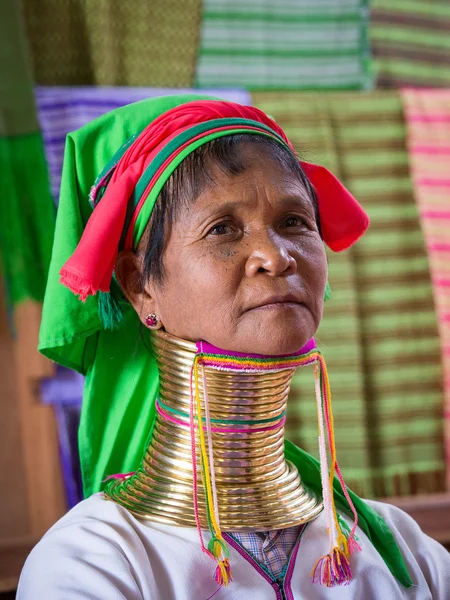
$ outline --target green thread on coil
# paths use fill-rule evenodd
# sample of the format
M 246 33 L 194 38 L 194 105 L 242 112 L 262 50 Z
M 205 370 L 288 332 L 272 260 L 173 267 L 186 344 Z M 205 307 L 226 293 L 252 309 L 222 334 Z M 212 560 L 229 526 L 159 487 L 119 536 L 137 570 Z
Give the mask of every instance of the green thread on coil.
M 252 420 L 237 419 L 233 420 L 217 419 L 211 418 L 209 422 L 220 423 L 225 422 L 231 424 L 249 425 L 258 424 L 263 424 L 276 421 L 281 419 L 286 415 L 286 411 L 284 411 L 279 415 L 268 419 Z M 189 414 L 174 408 L 170 407 L 166 405 L 158 399 L 158 403 L 160 407 L 169 412 L 189 419 Z M 202 422 L 206 422 L 206 418 L 202 417 Z

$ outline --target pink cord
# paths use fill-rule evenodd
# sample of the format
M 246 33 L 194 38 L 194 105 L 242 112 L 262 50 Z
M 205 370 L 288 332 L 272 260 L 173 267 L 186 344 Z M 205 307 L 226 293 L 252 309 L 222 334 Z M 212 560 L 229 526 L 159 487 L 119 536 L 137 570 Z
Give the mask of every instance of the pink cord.
M 219 513 L 217 492 L 215 474 L 215 470 L 213 448 L 212 437 L 211 433 L 212 431 L 211 427 L 209 405 L 207 389 L 206 377 L 204 369 L 202 369 L 202 374 L 204 398 L 204 403 L 206 426 L 207 432 L 208 448 L 210 467 L 210 474 L 214 508 L 216 521 L 219 529 L 220 529 L 220 520 Z
M 194 423 L 194 405 L 193 382 L 194 363 L 191 368 L 190 381 L 190 391 L 191 395 L 190 404 L 190 423 L 191 445 L 192 468 L 193 472 L 193 494 L 194 512 L 197 529 L 199 536 L 202 551 L 212 558 L 214 558 L 207 548 L 206 548 L 204 543 L 199 514 L 198 503 L 197 469 L 196 462 L 195 424 Z M 156 407 L 158 411 L 162 415 L 157 402 Z
M 323 421 L 324 421 L 322 406 L 321 394 L 318 367 L 316 363 L 314 366 L 315 388 L 318 414 L 319 434 L 319 450 L 323 498 L 327 527 L 329 533 L 330 543 L 330 553 L 334 545 L 335 539 L 335 525 L 333 519 L 332 512 L 331 493 L 328 472 L 328 464 Z
M 350 497 L 338 463 L 336 456 L 334 456 L 335 462 L 335 470 L 342 488 L 345 497 L 349 505 L 354 517 L 354 523 L 350 534 L 350 538 L 354 538 L 358 522 L 358 514 Z M 330 409 L 326 386 L 323 385 L 324 404 L 325 410 L 325 415 L 329 445 L 330 449 L 334 446 L 331 432 L 330 415 Z M 323 357 L 319 355 L 319 359 L 322 371 L 323 371 Z
M 112 479 L 125 479 L 135 474 L 136 472 L 137 471 L 133 472 L 123 473 L 114 474 L 107 476 L 103 481 L 102 479 L 102 483 L 108 481 Z
M 212 595 L 207 598 L 207 600 L 211 600 L 222 588 L 223 590 L 222 586 L 219 586 L 219 587 Z

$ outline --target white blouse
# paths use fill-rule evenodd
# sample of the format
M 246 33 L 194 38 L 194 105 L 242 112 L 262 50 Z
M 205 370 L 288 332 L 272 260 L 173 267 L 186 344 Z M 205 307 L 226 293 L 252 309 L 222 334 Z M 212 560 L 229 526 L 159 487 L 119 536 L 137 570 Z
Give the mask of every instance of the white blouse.
M 384 517 L 396 538 L 414 585 L 407 589 L 392 576 L 381 557 L 361 530 L 357 532 L 362 552 L 351 556 L 353 580 L 348 586 L 326 588 L 311 582 L 310 574 L 315 561 L 327 552 L 328 540 L 323 513 L 303 529 L 291 554 L 283 579 L 275 580 L 234 540 L 229 536 L 230 560 L 234 580 L 227 587 L 219 588 L 213 578 L 214 563 L 201 552 L 196 529 L 138 521 L 124 508 L 95 494 L 75 507 L 49 530 L 28 557 L 21 576 L 17 600 L 181 600 L 278 600 L 350 600 L 394 600 L 398 599 L 441 600 L 450 598 L 450 554 L 439 544 L 424 534 L 414 520 L 400 510 L 390 505 L 369 501 L 370 505 Z

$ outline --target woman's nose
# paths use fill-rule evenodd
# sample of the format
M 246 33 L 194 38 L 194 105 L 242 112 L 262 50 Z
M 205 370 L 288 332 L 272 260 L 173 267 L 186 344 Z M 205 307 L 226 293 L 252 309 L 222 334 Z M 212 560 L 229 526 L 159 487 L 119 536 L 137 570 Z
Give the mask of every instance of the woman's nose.
M 259 273 L 265 273 L 273 277 L 290 275 L 295 273 L 297 269 L 297 263 L 295 259 L 289 252 L 287 248 L 274 237 L 267 235 L 263 239 L 259 238 L 255 243 L 247 260 L 246 267 L 246 276 L 252 277 Z

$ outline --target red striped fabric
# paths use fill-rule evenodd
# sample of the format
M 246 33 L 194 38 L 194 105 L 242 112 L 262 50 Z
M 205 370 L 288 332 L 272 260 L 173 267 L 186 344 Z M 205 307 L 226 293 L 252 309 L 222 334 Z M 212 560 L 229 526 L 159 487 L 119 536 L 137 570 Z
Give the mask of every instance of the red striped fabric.
M 406 89 L 402 91 L 408 131 L 408 146 L 410 165 L 415 188 L 415 194 L 419 209 L 429 257 L 441 340 L 444 372 L 445 400 L 444 414 L 445 422 L 445 436 L 447 467 L 447 487 L 450 487 L 450 90 L 422 90 Z

